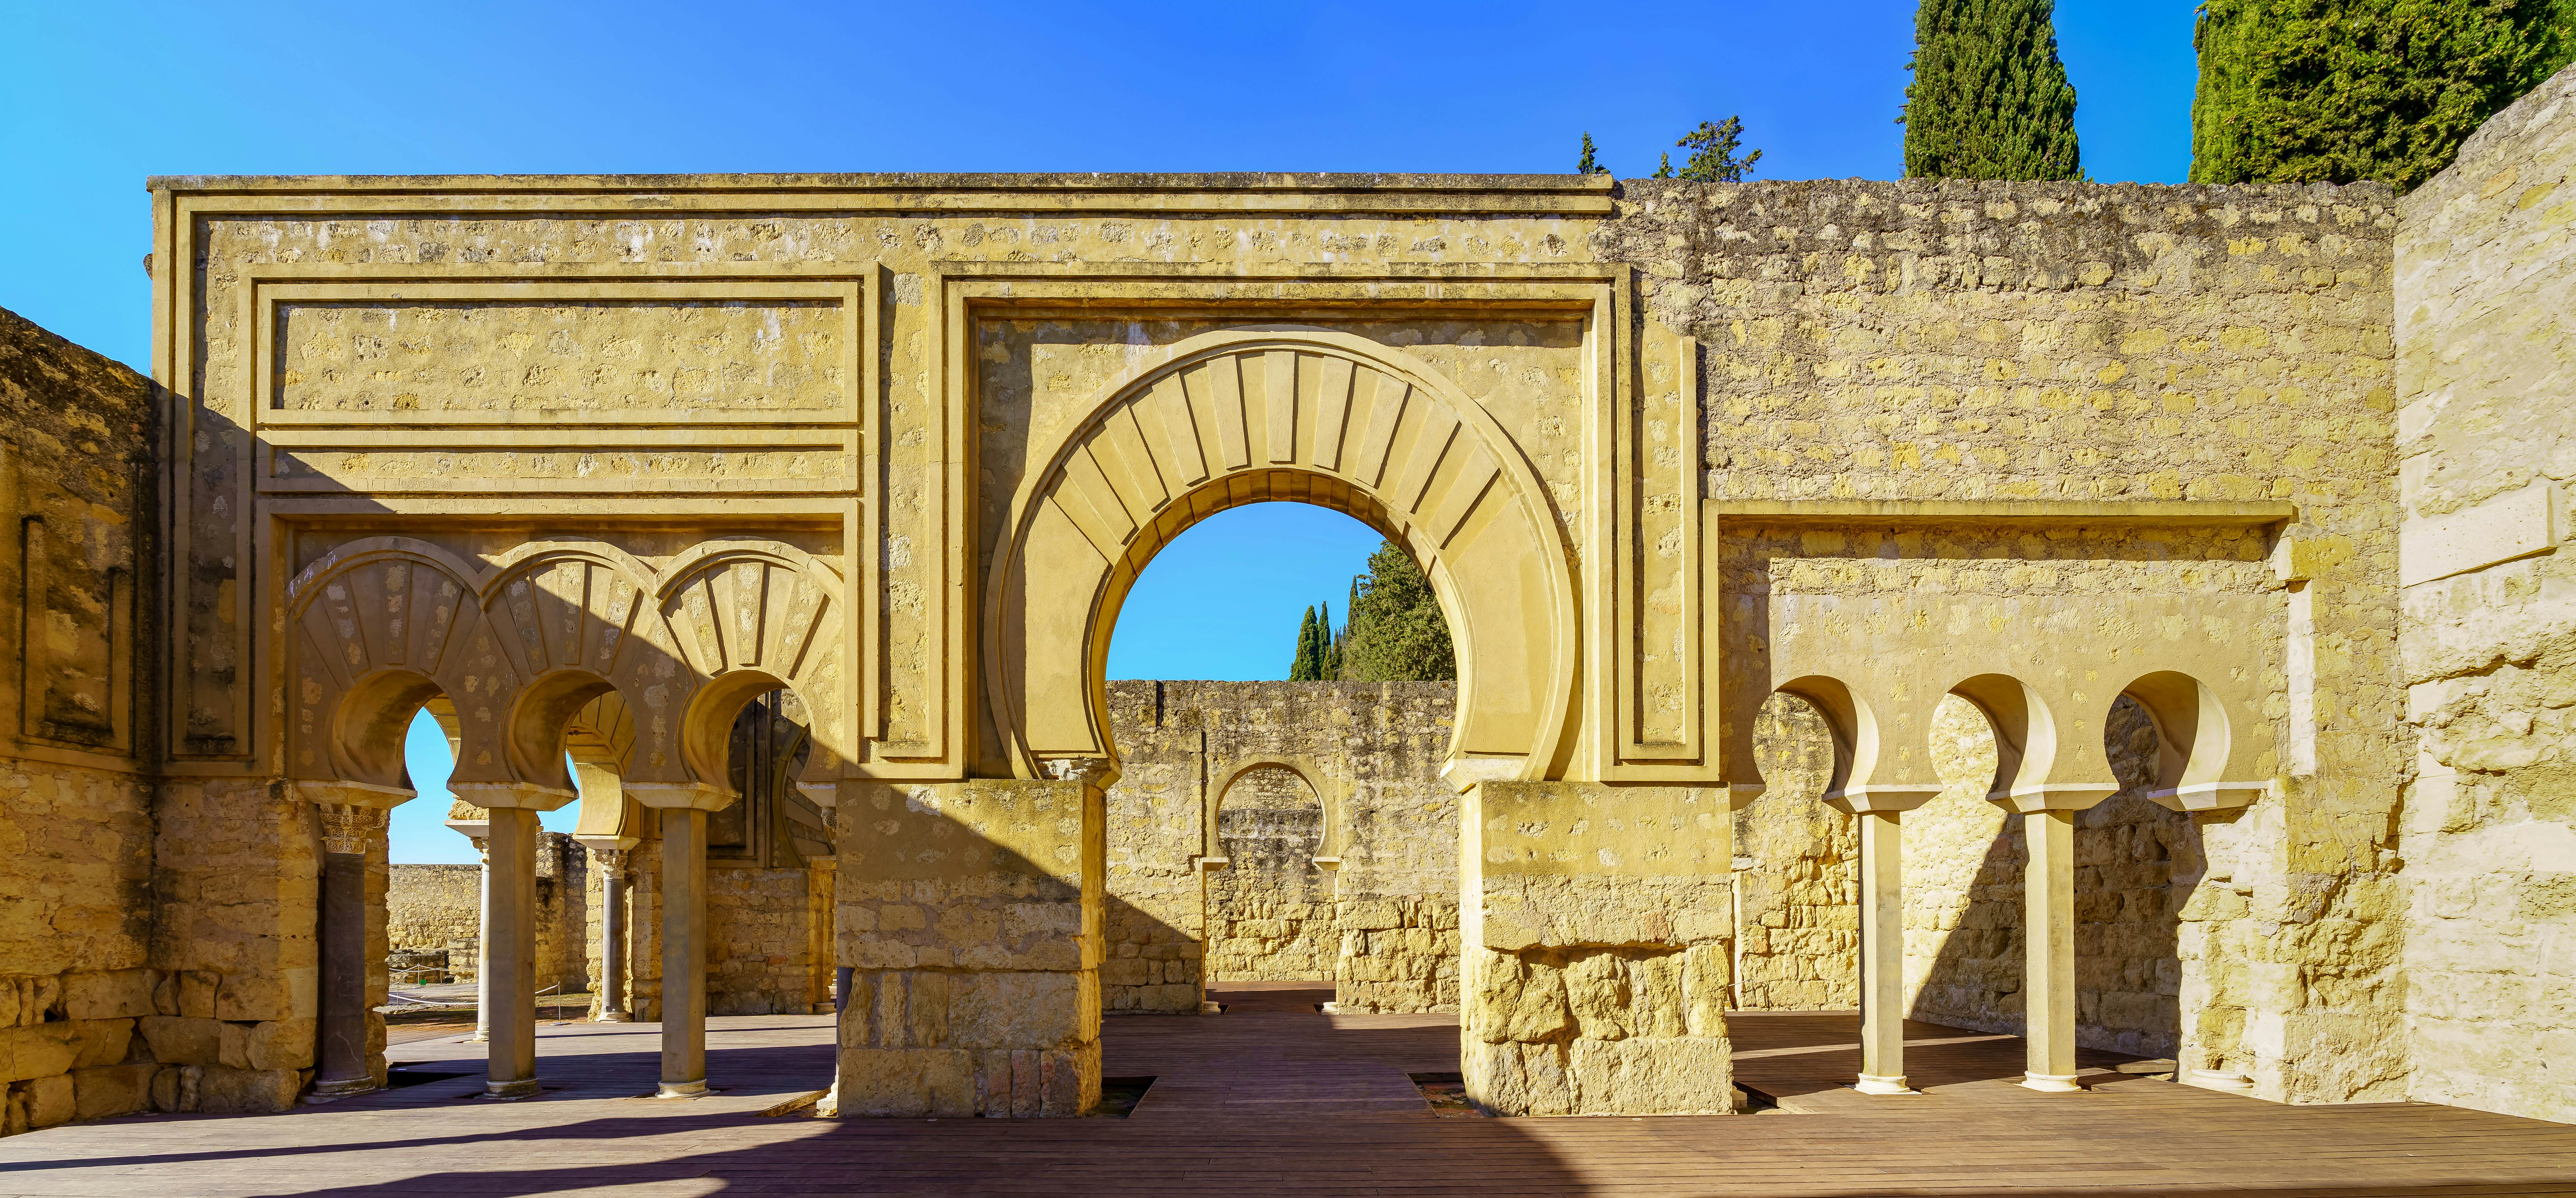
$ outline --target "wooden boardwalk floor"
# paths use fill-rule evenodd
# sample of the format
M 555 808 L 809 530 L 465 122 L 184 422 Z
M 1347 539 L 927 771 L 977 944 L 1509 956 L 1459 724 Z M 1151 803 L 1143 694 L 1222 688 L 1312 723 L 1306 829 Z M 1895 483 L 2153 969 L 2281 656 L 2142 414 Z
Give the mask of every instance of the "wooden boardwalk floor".
M 721 1094 L 680 1103 L 645 1099 L 658 1069 L 654 1026 L 564 1023 L 541 1026 L 543 1097 L 519 1103 L 479 1102 L 479 1046 L 448 1037 L 398 1044 L 392 1057 L 463 1075 L 273 1117 L 151 1116 L 72 1125 L 0 1140 L 0 1195 L 179 1195 L 886 1194 L 909 1195 L 1713 1195 L 2078 1193 L 2380 1195 L 2576 1193 L 2576 1128 L 2422 1104 L 2294 1108 L 2111 1073 L 2084 1095 L 2040 1095 L 2018 1089 L 2019 1041 L 1924 1025 L 1910 1027 L 1909 1069 L 1925 1096 L 1870 1100 L 1840 1087 L 1852 1070 L 1849 1013 L 1739 1014 L 1734 1023 L 1740 1077 L 1783 1103 L 1754 1117 L 1495 1119 L 1433 1115 L 1405 1075 L 1457 1069 L 1453 1017 L 1321 1015 L 1319 990 L 1236 987 L 1223 1017 L 1122 1017 L 1106 1023 L 1106 1074 L 1157 1078 L 1130 1118 L 1045 1121 L 808 1119 L 759 1113 L 828 1083 L 830 1016 L 735 1017 L 711 1021 L 710 1073 Z

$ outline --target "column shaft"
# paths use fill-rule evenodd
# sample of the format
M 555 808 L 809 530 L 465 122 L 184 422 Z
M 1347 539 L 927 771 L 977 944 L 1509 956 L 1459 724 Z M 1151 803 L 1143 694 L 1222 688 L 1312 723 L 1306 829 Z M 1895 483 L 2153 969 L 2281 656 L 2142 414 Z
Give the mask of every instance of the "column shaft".
M 1892 811 L 1864 811 L 1856 817 L 1860 843 L 1862 1034 L 1860 1077 L 1855 1087 L 1863 1093 L 1887 1095 L 1912 1093 L 1903 1071 L 1904 1031 L 1902 852 L 1900 813 Z
M 368 1059 L 368 1028 L 365 885 L 367 858 L 363 853 L 324 852 L 318 929 L 321 963 L 320 1038 L 314 1094 L 319 1098 L 359 1093 L 375 1087 Z
M 663 926 L 661 995 L 662 1071 L 658 1097 L 685 1097 L 705 1093 L 706 929 L 703 880 L 706 837 L 706 812 L 690 808 L 665 808 L 660 811 L 662 844 Z
M 487 838 L 475 843 L 482 862 L 478 883 L 478 934 L 476 948 L 476 1026 L 472 1037 L 473 1041 L 487 1041 L 489 1037 L 492 991 L 490 985 L 492 946 L 492 930 L 491 913 L 493 900 L 491 863 L 487 824 Z
M 604 864 L 602 891 L 602 945 L 600 1021 L 622 1022 L 630 1018 L 626 997 L 627 965 L 627 924 L 626 887 L 620 866 Z
M 534 1059 L 535 990 L 535 844 L 538 831 L 537 812 L 520 808 L 489 809 L 488 856 L 489 899 L 486 910 L 484 1009 L 490 1014 L 486 1096 L 512 1098 L 531 1096 L 538 1092 Z
M 2026 1006 L 2026 1088 L 2060 1093 L 2080 1089 L 2076 1082 L 2073 865 L 2073 811 L 2032 811 L 2024 817 L 2029 856 L 2025 874 L 2025 935 L 2027 954 L 2024 987 Z

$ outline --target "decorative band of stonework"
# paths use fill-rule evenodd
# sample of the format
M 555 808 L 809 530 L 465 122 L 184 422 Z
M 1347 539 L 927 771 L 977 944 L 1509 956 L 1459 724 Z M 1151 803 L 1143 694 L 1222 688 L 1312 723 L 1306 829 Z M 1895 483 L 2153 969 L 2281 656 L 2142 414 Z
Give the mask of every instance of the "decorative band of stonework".
M 316 805 L 320 816 L 322 840 L 326 853 L 364 855 L 375 840 L 385 835 L 389 814 L 386 808 L 345 804 L 324 803 Z

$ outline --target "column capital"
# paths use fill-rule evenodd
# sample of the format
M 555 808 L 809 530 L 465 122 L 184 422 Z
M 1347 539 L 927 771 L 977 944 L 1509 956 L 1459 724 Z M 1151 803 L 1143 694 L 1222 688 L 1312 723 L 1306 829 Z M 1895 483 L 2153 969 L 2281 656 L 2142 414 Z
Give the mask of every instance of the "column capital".
M 699 782 L 640 782 L 629 780 L 624 783 L 625 795 L 643 806 L 659 810 L 688 809 L 714 812 L 729 805 L 738 797 L 730 789 Z
M 2272 792 L 2271 782 L 2210 782 L 2144 792 L 2144 797 L 2170 810 L 2181 813 L 2233 810 L 2249 807 Z
M 577 799 L 575 792 L 526 782 L 450 782 L 448 788 L 469 805 L 487 809 L 521 809 L 539 812 L 553 811 Z
M 2014 812 L 2026 814 L 2044 811 L 2082 811 L 2099 804 L 2121 789 L 2117 783 L 2048 783 L 2013 787 L 2008 791 L 1989 792 L 1987 800 Z
M 1105 787 L 1115 768 L 1106 757 L 1066 756 L 1042 758 L 1040 763 L 1048 779 L 1060 781 L 1077 781 L 1096 788 Z
M 1916 783 L 1912 784 L 1878 784 L 1850 787 L 1824 795 L 1824 802 L 1838 810 L 1851 814 L 1871 813 L 1880 814 L 1894 814 L 1919 808 L 1939 795 L 1944 788 L 1938 784 Z
M 324 805 L 377 808 L 388 810 L 417 796 L 413 789 L 337 779 L 321 780 L 295 779 L 288 782 L 290 793 L 299 800 Z
M 317 803 L 321 821 L 321 839 L 327 853 L 361 855 L 367 853 L 373 842 L 385 834 L 390 808 L 367 805 Z

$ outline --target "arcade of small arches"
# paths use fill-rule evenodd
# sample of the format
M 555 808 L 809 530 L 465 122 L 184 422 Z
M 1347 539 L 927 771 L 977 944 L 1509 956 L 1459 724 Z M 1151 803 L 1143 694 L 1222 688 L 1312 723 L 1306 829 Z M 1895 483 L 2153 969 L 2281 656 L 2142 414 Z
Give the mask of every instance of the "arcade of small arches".
M 834 664 L 846 605 L 839 576 L 793 545 L 744 539 L 705 541 L 652 569 L 607 542 L 566 540 L 526 543 L 478 570 L 429 542 L 388 536 L 352 542 L 305 568 L 288 587 L 299 697 L 289 738 L 291 787 L 316 805 L 327 830 L 322 912 L 325 1025 L 315 1089 L 324 1096 L 373 1088 L 381 1073 L 365 1051 L 365 925 L 356 879 L 391 807 L 414 798 L 401 753 L 413 715 L 427 709 L 447 732 L 455 764 L 448 785 L 461 804 L 450 824 L 472 835 L 487 859 L 481 981 L 494 1095 L 535 1093 L 535 857 L 539 813 L 581 802 L 576 836 L 607 864 L 603 1011 L 624 1012 L 623 854 L 648 836 L 659 839 L 665 1095 L 704 1092 L 707 817 L 738 799 L 727 745 L 747 704 L 772 691 L 793 695 L 793 736 L 775 756 L 795 771 L 794 786 L 827 810 L 838 791 L 840 722 L 810 714 L 831 709 L 841 683 Z
M 1460 652 L 1460 680 L 1434 773 L 1405 781 L 1457 801 L 1450 852 L 1489 918 L 1433 913 L 1362 928 L 1395 895 L 1342 875 L 1346 859 L 1379 850 L 1349 815 L 1348 765 L 1296 750 L 1236 755 L 1204 786 L 1189 869 L 1203 884 L 1190 1010 L 1212 978 L 1329 976 L 1367 967 L 1372 933 L 1415 935 L 1430 982 L 1368 1008 L 1460 1007 L 1474 1086 L 1499 1110 L 1725 1109 L 1723 1012 L 1736 986 L 1726 956 L 1732 816 L 1763 794 L 1751 713 L 1774 693 L 1807 703 L 1831 733 L 1833 769 L 1822 800 L 1857 819 L 1863 1092 L 1905 1094 L 1902 817 L 1943 791 L 1928 738 L 1941 699 L 1965 699 L 1991 724 L 1997 763 L 1984 797 L 2026 820 L 2026 1086 L 2076 1090 L 2073 817 L 2121 789 L 2101 749 L 2106 712 L 2125 696 L 2152 719 L 2160 746 L 2153 800 L 2178 812 L 2227 813 L 2259 798 L 2275 763 L 2249 648 L 2276 615 L 2252 595 L 2178 597 L 2142 591 L 2060 606 L 2018 596 L 1960 597 L 1903 589 L 1736 605 L 1707 636 L 1726 660 L 1706 773 L 1641 774 L 1667 784 L 1600 788 L 1622 769 L 1585 669 L 1569 531 L 1503 427 L 1425 364 L 1332 330 L 1262 327 L 1193 337 L 1132 372 L 1034 458 L 992 561 L 981 648 L 997 756 L 1026 786 L 970 782 L 959 796 L 871 777 L 843 683 L 853 609 L 835 569 L 781 541 L 711 538 L 650 566 L 606 539 L 530 540 L 473 565 L 428 541 L 384 535 L 335 545 L 286 586 L 296 690 L 287 739 L 290 779 L 333 830 L 331 868 L 358 869 L 357 842 L 408 790 L 398 747 L 412 712 L 437 713 L 456 752 L 451 788 L 478 816 L 489 863 L 485 981 L 493 1095 L 535 1093 L 532 869 L 537 814 L 581 799 L 580 838 L 612 863 L 647 830 L 659 841 L 664 1096 L 705 1091 L 706 819 L 735 799 L 724 744 L 746 702 L 785 690 L 807 717 L 794 784 L 830 814 L 864 821 L 840 831 L 844 1111 L 1071 1114 L 1096 1086 L 1104 949 L 1009 942 L 1011 919 L 1090 937 L 1118 893 L 1097 834 L 1124 773 L 1102 668 L 1120 602 L 1157 549 L 1206 516 L 1242 502 L 1309 501 L 1362 518 L 1413 550 L 1441 599 Z M 325 932 L 323 1095 L 372 1086 L 357 941 Z M 1633 1025 L 1563 1041 L 1543 1010 L 1601 968 L 1631 975 Z M 977 989 L 989 1040 L 942 1080 L 919 1042 L 934 1000 L 959 1024 L 956 991 Z M 1543 1056 L 1610 1059 L 1643 1081 L 1624 1092 L 1542 1087 Z M 2012 632 L 1888 648 L 1936 619 Z M 2228 1044 L 2190 1044 L 2200 1075 L 2233 1086 Z M 324 928 L 362 926 L 325 872 Z M 1054 1007 L 1055 1027 L 998 1013 L 1026 1001 Z M 1006 929 L 990 946 L 954 942 L 977 927 Z M 1739 522 L 1726 533 L 1758 548 L 1767 530 Z M 929 921 L 920 905 L 980 914 Z

